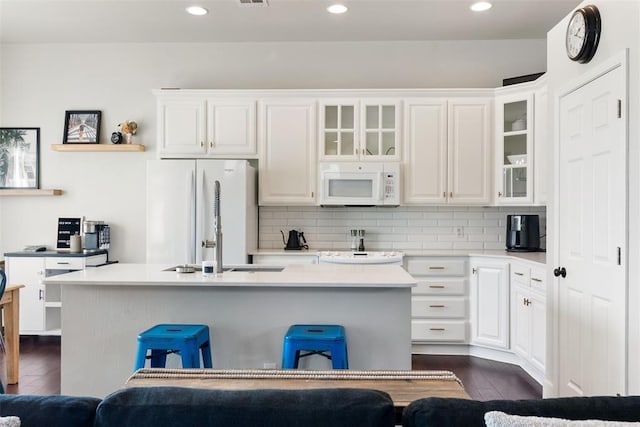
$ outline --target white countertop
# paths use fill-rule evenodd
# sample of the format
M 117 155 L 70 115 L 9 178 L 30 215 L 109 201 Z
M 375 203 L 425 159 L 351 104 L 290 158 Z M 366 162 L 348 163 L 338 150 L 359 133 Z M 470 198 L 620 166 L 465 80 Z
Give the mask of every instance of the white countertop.
M 504 250 L 452 250 L 434 249 L 430 250 L 412 249 L 403 250 L 401 249 L 393 249 L 395 251 L 403 253 L 405 257 L 414 256 L 482 256 L 501 257 L 538 263 L 544 265 L 546 264 L 546 252 L 511 252 Z M 294 251 L 288 251 L 281 249 L 258 249 L 251 252 L 251 255 L 277 255 L 296 256 L 307 255 L 316 256 L 323 251 L 332 250 L 330 249 L 314 249 Z M 378 251 L 383 249 L 373 249 L 371 250 Z
M 364 287 L 387 288 L 409 288 L 415 286 L 416 282 L 402 267 L 391 265 L 329 265 L 307 264 L 286 266 L 282 272 L 225 272 L 213 277 L 203 277 L 202 272 L 188 273 L 177 273 L 173 271 L 162 271 L 170 265 L 142 264 L 113 264 L 45 278 L 42 283 L 51 284 L 147 286 L 166 286 L 185 285 L 199 287 L 239 287 L 243 286 L 270 287 Z

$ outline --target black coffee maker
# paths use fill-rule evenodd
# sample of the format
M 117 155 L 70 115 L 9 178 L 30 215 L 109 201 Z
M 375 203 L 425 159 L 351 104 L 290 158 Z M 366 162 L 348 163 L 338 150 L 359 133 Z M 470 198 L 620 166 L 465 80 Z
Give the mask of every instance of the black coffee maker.
M 539 215 L 507 215 L 506 246 L 506 251 L 535 252 L 540 251 Z

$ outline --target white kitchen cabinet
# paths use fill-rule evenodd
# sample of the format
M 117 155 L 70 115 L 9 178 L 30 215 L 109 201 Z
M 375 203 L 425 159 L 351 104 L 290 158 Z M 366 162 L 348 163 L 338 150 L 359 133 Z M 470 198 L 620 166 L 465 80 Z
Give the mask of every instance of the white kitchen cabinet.
M 93 266 L 102 264 L 107 262 L 107 254 L 105 253 L 89 256 L 48 256 L 44 255 L 22 256 L 6 256 L 5 261 L 7 280 L 7 286 L 21 284 L 26 286 L 20 290 L 20 334 L 29 335 L 60 335 L 61 328 L 60 315 L 61 306 L 60 287 L 55 285 L 43 286 L 42 281 L 45 277 L 82 269 L 89 265 Z
M 496 119 L 495 123 L 497 136 L 496 143 L 496 158 L 497 172 L 496 176 L 497 204 L 533 204 L 533 174 L 534 166 L 533 133 L 534 122 L 533 111 L 533 91 L 529 90 L 523 92 L 500 96 L 496 96 Z
M 316 100 L 308 98 L 275 98 L 260 100 L 259 136 L 259 205 L 316 205 L 316 200 L 316 113 Z
M 165 94 L 160 91 L 157 100 L 159 151 L 160 157 L 169 158 L 192 157 L 208 157 L 227 158 L 231 157 L 256 158 L 256 103 L 254 99 L 237 98 L 233 99 L 210 97 L 203 93 L 186 93 L 172 92 Z
M 320 113 L 319 130 L 319 159 L 326 161 L 364 161 L 368 160 L 379 161 L 391 161 L 400 159 L 398 147 L 400 139 L 399 125 L 400 121 L 400 102 L 396 99 L 338 99 L 320 99 L 319 104 Z
M 509 288 L 509 262 L 488 258 L 471 258 L 471 269 L 472 273 L 470 294 L 471 306 L 471 323 L 472 327 L 471 340 L 472 344 L 499 349 L 509 349 L 509 305 L 510 301 Z
M 404 195 L 403 204 L 458 204 L 465 205 L 480 204 L 487 205 L 491 199 L 490 189 L 491 175 L 490 139 L 491 131 L 491 100 L 487 98 L 425 98 L 405 100 Z
M 412 290 L 412 341 L 416 343 L 467 343 L 468 315 L 468 296 L 467 263 L 466 258 L 420 257 L 405 257 L 406 269 L 419 282 Z
M 532 267 L 524 263 L 511 263 L 511 280 L 512 290 L 511 303 L 512 311 L 511 316 L 512 330 L 511 335 L 513 352 L 523 359 L 523 365 L 534 377 L 543 378 L 545 366 L 546 332 L 545 270 L 539 267 Z

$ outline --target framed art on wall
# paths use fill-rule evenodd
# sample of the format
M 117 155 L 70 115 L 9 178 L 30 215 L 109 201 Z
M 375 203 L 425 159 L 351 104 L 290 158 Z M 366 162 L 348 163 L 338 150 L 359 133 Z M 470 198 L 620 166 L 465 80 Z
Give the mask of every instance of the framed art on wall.
M 0 188 L 7 189 L 12 189 L 16 188 L 25 189 L 35 189 L 39 188 L 39 156 L 40 128 L 0 128 Z
M 101 111 L 91 110 L 83 111 L 65 111 L 65 123 L 64 128 L 63 143 L 88 144 L 95 144 L 99 143 L 100 126 L 101 116 Z

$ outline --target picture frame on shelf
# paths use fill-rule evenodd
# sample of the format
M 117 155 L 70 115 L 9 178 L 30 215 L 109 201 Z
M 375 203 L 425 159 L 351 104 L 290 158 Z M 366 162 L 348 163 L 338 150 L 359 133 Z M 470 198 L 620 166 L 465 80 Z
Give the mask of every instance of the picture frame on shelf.
M 40 128 L 16 127 L 13 128 L 3 127 L 0 130 L 0 188 L 5 189 L 39 189 L 39 183 Z
M 99 144 L 101 117 L 101 111 L 97 110 L 69 110 L 65 112 L 65 119 L 63 141 L 64 144 Z

